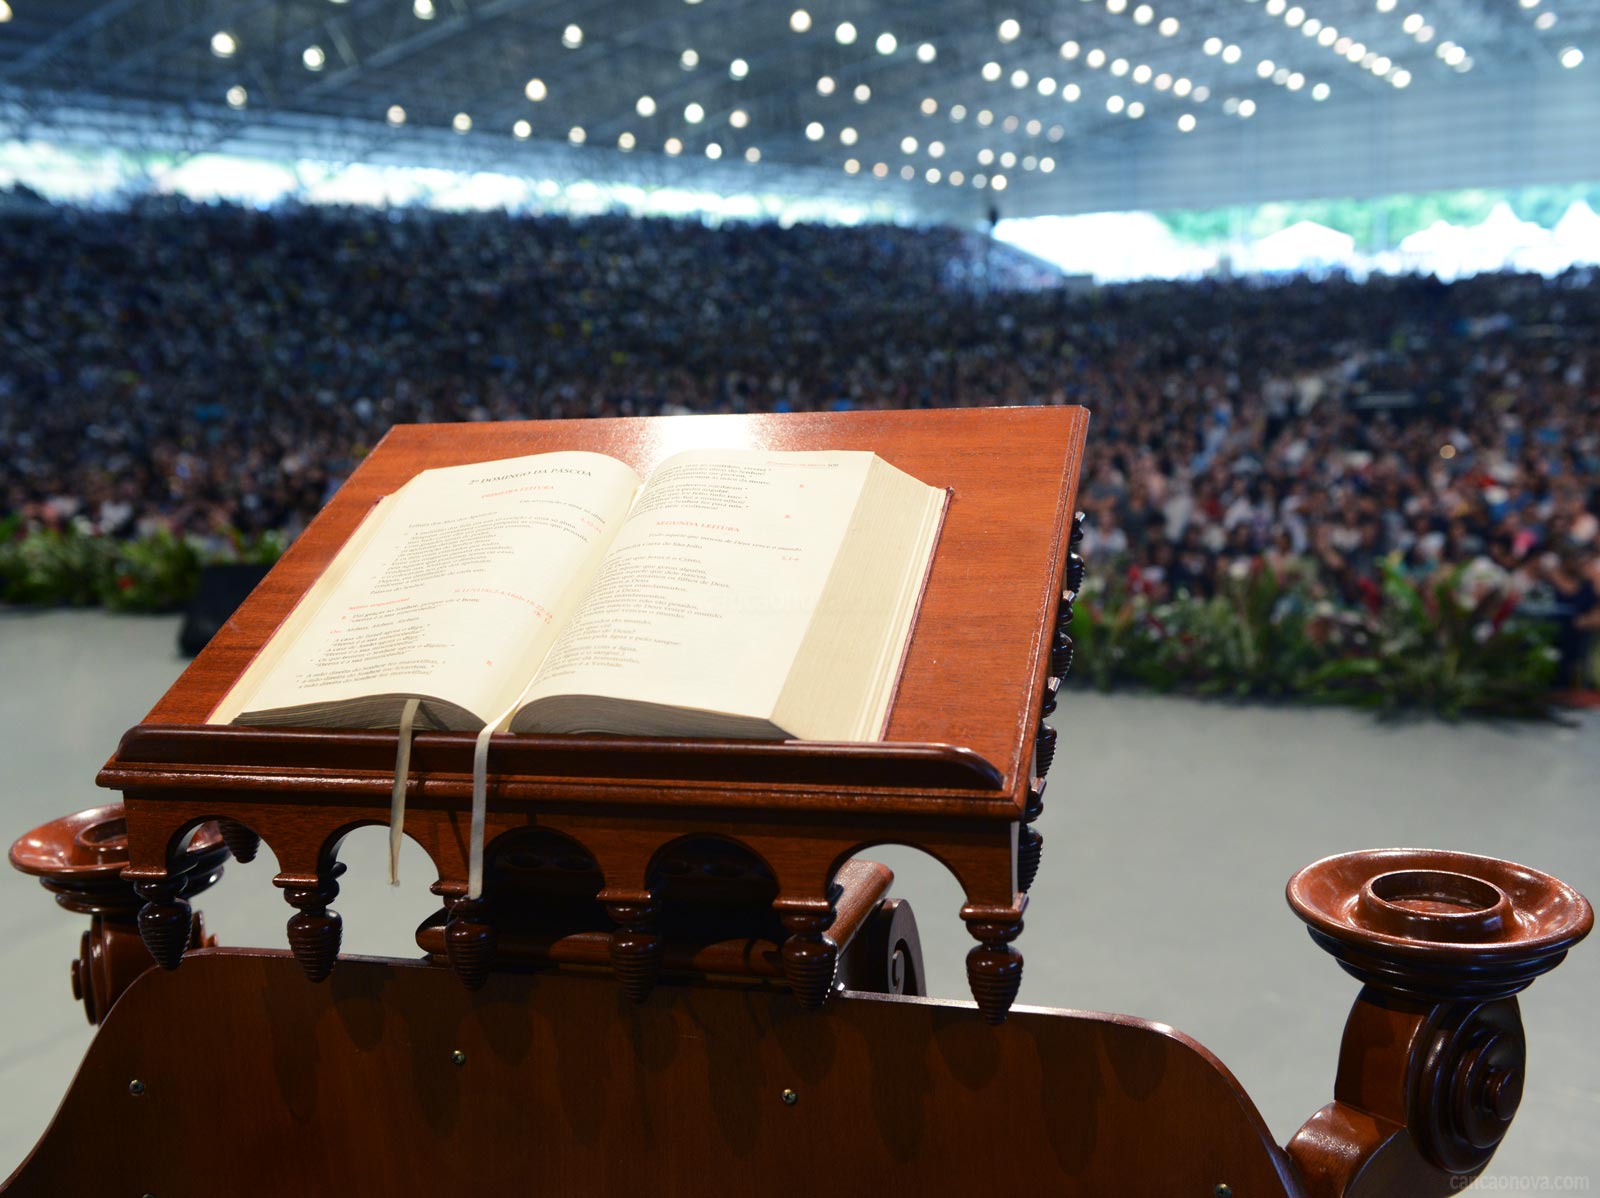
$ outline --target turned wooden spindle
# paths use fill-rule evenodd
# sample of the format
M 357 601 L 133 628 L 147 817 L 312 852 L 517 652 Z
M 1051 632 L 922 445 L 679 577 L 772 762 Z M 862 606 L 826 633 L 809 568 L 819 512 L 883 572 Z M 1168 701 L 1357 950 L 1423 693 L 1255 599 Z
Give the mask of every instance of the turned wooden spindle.
M 799 909 L 778 907 L 787 936 L 783 943 L 780 954 L 784 974 L 798 1002 L 805 1008 L 816 1010 L 824 1005 L 832 987 L 837 963 L 837 946 L 825 934 L 834 922 L 835 913 L 832 901 L 823 900 Z
M 965 911 L 963 917 L 969 932 L 979 943 L 968 952 L 966 962 L 969 985 L 982 1018 L 991 1025 L 1003 1023 L 1020 987 L 1023 970 L 1023 957 L 1011 944 L 1022 932 L 1025 923 L 1020 919 L 970 918 Z
M 1035 772 L 1041 778 L 1048 774 L 1054 759 L 1057 742 L 1057 730 L 1041 719 L 1037 729 L 1035 743 Z
M 1030 826 L 1042 816 L 1043 809 L 1042 800 L 1046 784 L 1044 780 L 1036 777 L 1031 782 L 1024 809 L 1023 820 L 1018 833 L 1017 887 L 1024 893 L 1030 891 L 1041 863 L 1043 839 L 1042 834 Z
M 218 821 L 221 837 L 234 859 L 242 865 L 254 860 L 260 845 L 260 836 L 244 825 L 233 820 L 224 819 Z
M 609 951 L 610 960 L 622 990 L 633 1002 L 642 1003 L 656 984 L 664 957 L 664 942 L 653 928 L 658 908 L 650 891 L 627 892 L 603 890 L 599 896 L 609 916 L 619 926 L 610 934 Z
M 286 901 L 298 911 L 287 921 L 287 933 L 291 952 L 311 982 L 321 982 L 330 975 L 338 954 L 342 937 L 342 919 L 330 906 L 339 893 L 338 877 L 346 870 L 344 864 L 334 862 L 311 879 L 280 877 L 274 881 L 284 890 Z
M 1305 1181 L 1307 1198 L 1375 1198 L 1402 1193 L 1411 1198 L 1440 1198 L 1464 1190 L 1485 1169 L 1515 1116 L 1522 1092 L 1526 1051 L 1516 994 L 1554 967 L 1592 927 L 1593 911 L 1583 896 L 1549 875 L 1496 859 L 1439 851 L 1392 849 L 1343 854 L 1311 865 L 1290 879 L 1287 898 L 1315 941 L 1363 984 L 1345 1027 L 1333 1102 L 1307 1121 L 1287 1147 Z
M 463 895 L 447 898 L 448 915 L 444 935 L 446 959 L 457 978 L 468 991 L 477 991 L 485 985 L 493 968 L 496 954 L 496 937 L 488 903 L 485 898 L 473 899 Z
M 14 869 L 38 877 L 63 909 L 90 916 L 90 926 L 80 939 L 79 956 L 70 964 L 73 997 L 82 1002 L 89 1022 L 97 1025 L 127 986 L 153 963 L 143 938 L 137 916 L 145 901 L 122 873 L 129 860 L 123 804 L 117 802 L 64 817 L 32 830 L 12 844 L 9 857 Z M 171 878 L 183 898 L 198 894 L 219 880 L 224 853 L 213 825 L 201 825 L 172 863 Z M 174 957 L 165 939 L 186 927 L 175 919 L 172 931 L 159 930 L 157 943 L 175 964 L 184 950 L 210 944 L 198 911 L 186 922 L 187 936 Z
M 1044 695 L 1041 707 L 1041 715 L 1047 717 L 1053 714 L 1057 708 L 1062 679 L 1058 676 L 1047 676 Z

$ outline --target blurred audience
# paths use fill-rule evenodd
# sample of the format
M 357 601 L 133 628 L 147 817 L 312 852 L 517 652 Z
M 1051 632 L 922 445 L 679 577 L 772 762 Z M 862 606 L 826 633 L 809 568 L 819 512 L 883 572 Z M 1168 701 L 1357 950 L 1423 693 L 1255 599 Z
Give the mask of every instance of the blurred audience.
M 1155 596 L 1213 593 L 1226 573 L 1253 567 L 1305 574 L 1349 602 L 1371 602 L 1385 559 L 1418 576 L 1461 565 L 1463 587 L 1505 590 L 1559 622 L 1569 656 L 1600 621 L 1600 290 L 1592 271 L 1557 277 L 1490 275 L 1446 285 L 1430 278 L 1180 282 L 1079 290 L 1017 253 L 966 231 L 699 224 L 679 221 L 293 209 L 264 212 L 154 200 L 117 214 L 60 210 L 0 227 L 0 517 L 124 536 L 162 526 L 194 535 L 299 529 L 391 423 L 805 409 L 1085 403 L 1094 417 L 1079 503 L 1090 512 L 1088 552 L 1126 560 L 1133 585 Z

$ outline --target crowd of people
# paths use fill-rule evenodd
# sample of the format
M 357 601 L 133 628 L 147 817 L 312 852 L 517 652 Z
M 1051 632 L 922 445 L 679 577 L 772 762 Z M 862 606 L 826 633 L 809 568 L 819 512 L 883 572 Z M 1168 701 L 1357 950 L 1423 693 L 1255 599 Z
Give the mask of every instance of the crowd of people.
M 1082 490 L 1092 554 L 1126 560 L 1130 584 L 1154 596 L 1214 593 L 1229 573 L 1255 567 L 1308 573 L 1349 602 L 1371 601 L 1384 560 L 1418 575 L 1462 564 L 1465 586 L 1498 590 L 1557 612 L 1577 637 L 1600 622 L 1600 282 L 1592 272 L 1556 277 L 1487 275 L 1446 285 L 1430 278 L 1172 282 L 1095 289 L 1047 277 L 1036 263 L 976 233 L 935 229 L 706 224 L 678 221 L 301 208 L 266 212 L 159 200 L 114 213 L 57 210 L 0 227 L 0 518 L 125 536 L 159 527 L 208 537 L 225 529 L 297 531 L 391 423 L 805 409 L 1084 403 L 1094 414 Z

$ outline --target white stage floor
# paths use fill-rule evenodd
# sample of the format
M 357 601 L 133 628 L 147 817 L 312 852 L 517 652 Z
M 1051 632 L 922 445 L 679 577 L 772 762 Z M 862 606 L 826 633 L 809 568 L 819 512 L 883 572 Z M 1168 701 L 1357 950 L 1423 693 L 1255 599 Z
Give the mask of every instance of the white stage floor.
M 1588 713 L 1574 726 L 1385 724 L 1348 712 L 1254 707 L 1068 692 L 1056 717 L 1062 737 L 1046 798 L 1044 861 L 1019 947 L 1027 958 L 1021 1003 L 1125 1012 L 1162 1020 L 1196 1037 L 1220 1057 L 1250 1092 L 1280 1142 L 1331 1097 L 1338 1041 L 1357 984 L 1312 944 L 1281 896 L 1289 874 L 1318 857 L 1357 848 L 1412 844 L 1498 855 L 1546 870 L 1600 899 L 1600 713 Z M 0 839 L 6 843 L 40 822 L 111 798 L 93 787 L 94 772 L 181 669 L 174 619 L 0 612 L 0 718 L 5 784 L 0 800 Z M 0 975 L 5 978 L 0 1044 L 0 1177 L 9 1172 L 42 1133 L 93 1034 L 68 989 L 68 968 L 87 920 L 56 908 L 33 880 L 4 869 L 0 874 Z M 1600 1059 L 1594 1015 L 1600 992 L 1600 936 L 1522 997 L 1531 1064 L 1521 1113 L 1490 1170 L 1486 1189 L 1600 1189 Z M 413 929 L 435 907 L 428 859 L 409 841 L 398 892 L 385 885 L 384 829 L 367 827 L 346 841 L 340 909 L 347 952 L 416 956 Z M 962 960 L 971 943 L 956 917 L 961 895 L 941 866 L 914 851 L 883 849 L 871 854 L 896 868 L 896 894 L 911 899 L 919 918 L 933 995 L 967 998 Z M 270 882 L 276 867 L 266 850 L 197 901 L 222 944 L 282 947 L 289 909 Z

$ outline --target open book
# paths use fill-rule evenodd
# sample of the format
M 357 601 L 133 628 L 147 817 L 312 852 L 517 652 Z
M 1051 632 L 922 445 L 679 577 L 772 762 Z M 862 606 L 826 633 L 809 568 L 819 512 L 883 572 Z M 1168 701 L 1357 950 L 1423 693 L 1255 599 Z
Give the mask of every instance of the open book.
M 379 502 L 213 713 L 211 723 L 368 728 L 396 727 L 409 699 L 421 699 L 417 722 L 443 729 L 870 741 L 881 737 L 943 513 L 947 494 L 919 482 L 870 453 L 703 450 L 673 455 L 642 482 L 622 461 L 590 452 L 561 452 L 425 471 Z

